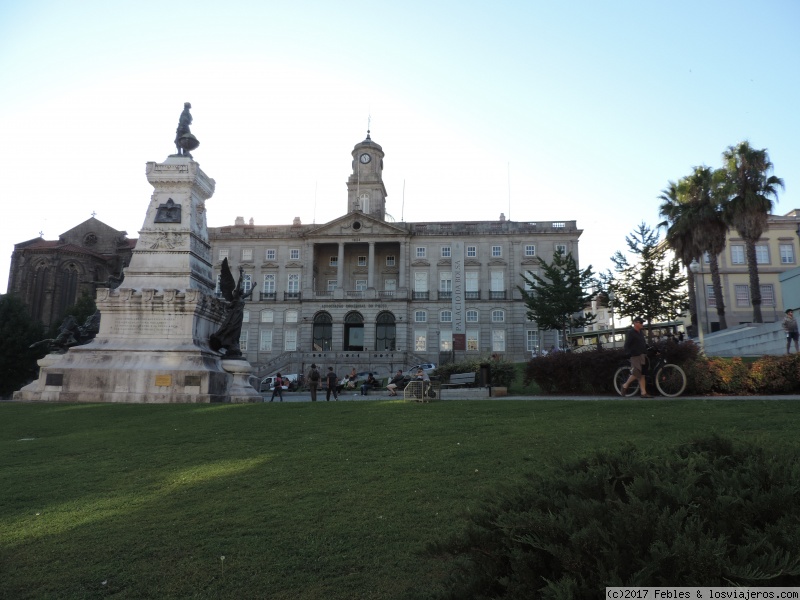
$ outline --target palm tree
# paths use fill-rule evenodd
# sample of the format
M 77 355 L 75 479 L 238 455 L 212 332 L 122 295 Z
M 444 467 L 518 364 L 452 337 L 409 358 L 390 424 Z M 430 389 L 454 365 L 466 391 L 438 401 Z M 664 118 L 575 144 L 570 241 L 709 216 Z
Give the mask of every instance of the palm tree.
M 714 170 L 705 166 L 696 166 L 691 174 L 680 181 L 678 187 L 678 197 L 681 202 L 691 205 L 692 230 L 696 247 L 708 255 L 720 330 L 726 329 L 725 305 L 719 270 L 718 257 L 725 249 L 728 226 L 723 217 L 721 205 L 726 195 L 726 173 L 722 170 Z
M 739 234 L 745 242 L 745 250 L 749 273 L 751 301 L 753 306 L 753 322 L 762 324 L 760 285 L 756 258 L 755 245 L 766 226 L 768 216 L 773 206 L 772 198 L 778 199 L 777 188 L 785 189 L 783 180 L 769 173 L 774 169 L 766 149 L 756 150 L 745 141 L 735 146 L 730 146 L 723 154 L 730 194 L 723 208 L 726 220 Z
M 687 270 L 689 304 L 692 327 L 696 330 L 698 323 L 695 279 L 690 265 L 696 259 L 700 258 L 702 251 L 696 246 L 693 224 L 692 207 L 680 201 L 678 193 L 678 184 L 670 181 L 659 197 L 662 203 L 659 209 L 660 215 L 667 220 L 659 224 L 660 227 L 668 226 L 665 239 L 667 245 L 671 248 Z

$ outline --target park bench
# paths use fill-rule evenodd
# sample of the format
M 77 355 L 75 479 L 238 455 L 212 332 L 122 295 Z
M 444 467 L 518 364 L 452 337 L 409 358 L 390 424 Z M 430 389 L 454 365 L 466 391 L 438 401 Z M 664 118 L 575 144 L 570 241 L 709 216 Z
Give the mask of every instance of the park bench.
M 476 374 L 474 371 L 469 373 L 462 373 L 450 375 L 448 384 L 441 384 L 447 387 L 458 387 L 462 386 L 467 387 L 471 387 L 475 386 Z

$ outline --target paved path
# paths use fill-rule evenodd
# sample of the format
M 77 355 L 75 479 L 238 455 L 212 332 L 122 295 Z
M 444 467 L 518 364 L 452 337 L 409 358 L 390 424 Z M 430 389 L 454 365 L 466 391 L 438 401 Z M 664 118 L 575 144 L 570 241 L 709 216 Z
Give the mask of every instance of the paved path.
M 669 398 L 657 396 L 651 399 L 643 399 L 636 397 L 623 398 L 617 395 L 602 395 L 568 396 L 552 395 L 548 396 L 507 396 L 481 399 L 500 401 L 506 400 L 547 401 L 551 400 L 562 401 L 582 401 L 637 400 L 644 402 L 653 402 L 674 400 L 719 401 L 745 400 L 750 401 L 800 400 L 800 395 L 714 396 L 682 396 L 675 398 Z M 367 396 L 363 396 L 358 393 L 339 394 L 339 401 L 403 401 L 403 396 L 391 397 L 384 392 L 374 392 Z M 310 402 L 310 393 L 306 392 L 284 392 L 284 402 Z M 317 392 L 317 401 L 325 402 L 325 394 Z M 467 400 L 456 398 L 447 398 L 443 400 L 435 399 L 431 402 L 443 401 Z M 264 396 L 264 401 L 269 402 L 271 392 Z M 280 402 L 276 396 L 275 403 Z M 468 398 L 473 401 L 479 398 Z

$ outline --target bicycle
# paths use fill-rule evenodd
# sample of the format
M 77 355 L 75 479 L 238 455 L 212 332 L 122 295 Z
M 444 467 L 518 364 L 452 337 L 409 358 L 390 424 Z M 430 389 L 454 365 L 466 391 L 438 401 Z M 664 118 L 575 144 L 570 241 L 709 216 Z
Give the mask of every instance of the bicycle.
M 668 397 L 677 397 L 685 390 L 687 383 L 687 376 L 681 367 L 675 364 L 669 363 L 666 360 L 656 348 L 649 346 L 644 373 L 648 386 L 655 385 L 661 395 Z M 614 386 L 618 394 L 622 395 L 622 386 L 629 378 L 631 374 L 631 365 L 620 366 L 614 376 Z M 625 395 L 629 397 L 635 395 L 639 390 L 639 380 L 634 380 L 629 386 Z

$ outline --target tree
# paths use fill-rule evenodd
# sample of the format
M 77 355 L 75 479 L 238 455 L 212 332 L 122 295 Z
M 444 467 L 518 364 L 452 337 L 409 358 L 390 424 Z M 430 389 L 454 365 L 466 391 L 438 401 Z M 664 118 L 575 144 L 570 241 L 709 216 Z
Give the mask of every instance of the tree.
M 725 305 L 719 270 L 718 257 L 725 248 L 728 226 L 723 217 L 721 205 L 726 195 L 726 173 L 722 170 L 714 170 L 704 166 L 694 167 L 693 173 L 681 179 L 677 184 L 670 182 L 670 187 L 659 196 L 664 202 L 660 208 L 660 214 L 666 217 L 670 226 L 667 232 L 666 241 L 676 252 L 677 256 L 686 267 L 690 277 L 690 305 L 692 305 L 694 285 L 690 264 L 694 259 L 702 260 L 704 253 L 708 256 L 720 329 L 726 329 Z M 693 322 L 696 326 L 696 301 Z
M 659 233 L 642 222 L 631 235 L 626 237 L 629 253 L 638 258 L 633 262 L 619 250 L 611 257 L 616 275 L 608 272 L 602 276 L 604 287 L 616 294 L 619 315 L 631 318 L 642 317 L 648 325 L 658 321 L 669 321 L 677 319 L 687 307 L 686 278 L 682 276 L 680 266 L 677 260 L 667 260 L 667 245 L 659 243 Z
M 529 270 L 527 276 L 522 273 L 522 278 L 527 284 L 527 289 L 518 286 L 527 308 L 527 317 L 537 322 L 540 329 L 562 331 L 564 341 L 569 329 L 582 327 L 592 324 L 595 320 L 595 314 L 583 312 L 598 293 L 591 265 L 584 270 L 580 270 L 571 253 L 565 254 L 557 251 L 551 264 L 539 257 L 538 262 L 542 270 L 542 277 Z
M 38 368 L 36 360 L 44 356 L 46 350 L 41 348 L 31 350 L 30 345 L 45 338 L 44 326 L 29 315 L 24 303 L 19 299 L 11 295 L 0 295 L 0 339 L 4 340 L 0 348 L 0 398 L 8 395 L 36 377 Z
M 766 149 L 756 150 L 745 141 L 735 146 L 730 146 L 723 154 L 730 195 L 724 205 L 723 209 L 727 223 L 734 227 L 745 242 L 745 252 L 748 266 L 751 302 L 753 306 L 753 322 L 762 324 L 760 283 L 758 272 L 755 246 L 766 226 L 767 218 L 773 207 L 773 197 L 777 202 L 778 196 L 777 188 L 785 189 L 783 180 L 769 173 L 774 169 Z

